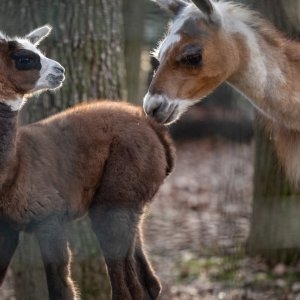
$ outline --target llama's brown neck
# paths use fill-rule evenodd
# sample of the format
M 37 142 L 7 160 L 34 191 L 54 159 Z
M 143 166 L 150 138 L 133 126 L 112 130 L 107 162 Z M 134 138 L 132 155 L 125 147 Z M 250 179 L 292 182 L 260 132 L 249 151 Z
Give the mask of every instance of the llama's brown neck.
M 228 80 L 230 84 L 246 95 L 255 106 L 271 119 L 280 125 L 290 129 L 300 130 L 300 86 L 299 82 L 300 74 L 300 43 L 292 42 L 287 39 L 273 28 L 270 23 L 257 19 L 258 24 L 253 25 L 245 24 L 244 30 L 234 34 L 240 53 L 240 67 Z
M 6 104 L 0 102 L 0 193 L 1 193 L 3 186 L 6 182 L 12 176 L 11 172 L 14 168 L 16 164 L 16 156 L 17 158 L 16 150 L 17 130 L 18 116 L 18 112 L 11 109 L 11 107 Z

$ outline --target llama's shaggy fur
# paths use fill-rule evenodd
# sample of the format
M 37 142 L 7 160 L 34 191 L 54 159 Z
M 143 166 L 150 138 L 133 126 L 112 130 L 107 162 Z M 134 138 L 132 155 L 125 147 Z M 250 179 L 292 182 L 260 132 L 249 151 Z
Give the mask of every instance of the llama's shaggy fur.
M 254 12 L 242 6 L 227 1 L 193 0 L 198 6 L 211 4 L 214 10 L 208 15 L 198 9 L 194 3 L 187 2 L 170 26 L 169 32 L 156 51 L 157 57 L 161 62 L 144 101 L 144 107 L 146 112 L 154 116 L 160 122 L 174 122 L 186 108 L 206 96 L 222 83 L 226 81 L 246 96 L 253 105 L 270 120 L 268 127 L 273 135 L 278 152 L 289 177 L 294 181 L 300 182 L 300 123 L 299 119 L 300 111 L 300 87 L 298 80 L 300 73 L 300 43 L 290 40 L 276 30 L 274 26 Z M 187 66 L 186 62 L 191 55 L 184 52 L 190 46 L 199 49 L 193 51 L 192 56 L 198 57 L 201 64 Z M 168 9 L 170 4 L 157 0 L 163 6 Z
M 39 240 L 47 271 L 50 299 L 74 299 L 74 288 L 70 278 L 68 253 L 63 226 L 64 222 L 80 217 L 89 212 L 93 227 L 104 253 L 113 289 L 113 299 L 156 299 L 160 290 L 160 285 L 143 251 L 141 228 L 139 224 L 145 208 L 173 167 L 174 148 L 164 128 L 145 117 L 141 109 L 125 103 L 103 102 L 96 102 L 78 106 L 37 123 L 16 129 L 17 115 L 9 111 L 6 105 L 0 106 L 0 128 L 3 128 L 3 136 L 9 136 L 4 142 L 13 145 L 5 160 L 6 171 L 1 181 L 0 204 L 1 218 L 13 233 L 12 238 L 21 230 L 29 230 L 35 232 Z M 55 265 L 60 265 L 61 269 L 55 269 Z
M 35 47 L 49 32 L 49 28 L 42 27 L 31 33 L 24 39 L 0 39 L 0 285 L 2 284 L 10 261 L 17 246 L 20 231 L 32 231 L 37 236 L 46 272 L 50 300 L 72 300 L 79 299 L 70 275 L 70 254 L 64 228 L 64 223 L 89 213 L 92 225 L 104 254 L 111 282 L 114 300 L 126 300 L 157 299 L 160 292 L 160 284 L 143 250 L 141 221 L 145 208 L 173 167 L 174 149 L 168 134 L 164 128 L 145 117 L 141 109 L 124 103 L 99 102 L 81 105 L 37 123 L 18 128 L 18 112 L 25 97 L 33 92 L 59 87 L 64 77 L 64 69 L 58 63 L 43 56 Z

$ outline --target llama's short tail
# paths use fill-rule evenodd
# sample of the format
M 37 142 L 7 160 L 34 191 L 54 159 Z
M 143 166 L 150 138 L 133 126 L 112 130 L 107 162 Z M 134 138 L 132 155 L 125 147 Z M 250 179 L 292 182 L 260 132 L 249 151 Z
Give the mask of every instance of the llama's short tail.
M 167 161 L 166 176 L 167 176 L 173 171 L 175 163 L 176 153 L 175 146 L 165 126 L 161 125 L 150 119 L 147 119 L 151 127 L 157 135 L 165 150 L 166 160 Z

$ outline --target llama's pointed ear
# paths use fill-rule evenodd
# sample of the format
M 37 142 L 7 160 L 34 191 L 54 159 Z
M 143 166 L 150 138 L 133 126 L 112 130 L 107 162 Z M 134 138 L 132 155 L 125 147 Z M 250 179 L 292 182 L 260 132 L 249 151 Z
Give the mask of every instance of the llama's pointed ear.
M 48 25 L 47 25 L 40 27 L 34 30 L 28 34 L 27 33 L 26 38 L 30 40 L 30 42 L 34 44 L 34 45 L 38 45 L 41 41 L 49 35 L 52 30 L 52 27 Z
M 174 15 L 176 16 L 180 11 L 188 5 L 188 4 L 186 1 L 182 0 L 151 0 L 156 3 L 161 7 L 166 10 L 170 12 Z
M 211 17 L 214 13 L 215 11 L 212 2 L 209 0 L 192 0 L 193 3 L 204 13 L 208 16 Z

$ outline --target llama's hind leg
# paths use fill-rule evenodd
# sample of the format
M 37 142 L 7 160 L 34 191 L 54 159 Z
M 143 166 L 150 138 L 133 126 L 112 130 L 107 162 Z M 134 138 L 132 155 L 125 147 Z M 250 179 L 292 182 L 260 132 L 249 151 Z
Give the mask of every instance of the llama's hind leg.
M 98 239 L 104 255 L 111 283 L 113 300 L 144 300 L 145 298 L 143 288 L 139 281 L 138 274 L 135 264 L 134 257 L 135 238 L 137 225 L 139 218 L 136 212 L 124 207 L 96 203 L 90 210 L 90 216 L 93 229 Z
M 154 167 L 151 171 L 142 159 L 145 148 L 140 148 L 132 147 L 130 142 L 123 140 L 115 139 L 110 148 L 110 155 L 106 162 L 105 167 L 101 180 L 101 184 L 95 195 L 89 212 L 91 219 L 93 228 L 100 243 L 107 265 L 112 287 L 113 300 L 155 300 L 157 297 L 147 290 L 147 285 L 143 284 L 146 276 L 142 278 L 140 274 L 144 274 L 142 268 L 144 267 L 139 250 L 136 253 L 136 242 L 139 226 L 143 212 L 145 206 L 153 196 L 162 180 L 164 171 L 158 170 Z M 147 178 L 151 175 L 151 179 Z
M 18 244 L 19 238 L 19 232 L 14 230 L 4 222 L 0 222 L 0 286 L 1 286 L 4 280 L 8 266 L 15 251 Z
M 46 273 L 49 296 L 49 300 L 73 300 L 77 299 L 74 285 L 71 278 L 70 271 L 71 254 L 68 245 L 63 224 L 56 218 L 51 218 L 38 225 L 35 231 L 40 247 L 43 261 Z
M 137 267 L 141 281 L 148 293 L 149 297 L 149 299 L 156 299 L 159 297 L 161 290 L 161 286 L 160 282 L 153 269 L 152 268 L 151 264 L 148 259 L 146 254 L 144 253 L 143 244 L 143 240 L 142 227 L 141 225 L 138 229 L 138 234 L 136 240 L 134 256 L 135 256 Z

